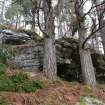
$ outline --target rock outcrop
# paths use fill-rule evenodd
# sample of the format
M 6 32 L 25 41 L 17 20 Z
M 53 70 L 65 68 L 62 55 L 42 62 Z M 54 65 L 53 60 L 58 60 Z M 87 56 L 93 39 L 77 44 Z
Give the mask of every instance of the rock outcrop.
M 9 44 L 15 44 L 13 45 L 17 44 L 15 45 L 20 44 L 26 43 L 31 40 L 30 36 L 24 33 L 16 32 L 11 31 L 13 30 L 9 30 L 5 29 L 7 30 L 3 30 L 0 35 L 1 37 L 0 38 L 2 41 L 2 43 Z
M 42 69 L 43 59 L 43 47 L 40 45 L 28 45 L 30 46 L 25 46 L 21 48 L 20 46 L 19 51 L 20 52 L 16 54 L 18 55 L 16 55 L 14 60 L 13 61 L 15 62 L 15 66 L 16 64 L 17 66 L 22 68 L 23 69 L 37 72 L 38 71 Z

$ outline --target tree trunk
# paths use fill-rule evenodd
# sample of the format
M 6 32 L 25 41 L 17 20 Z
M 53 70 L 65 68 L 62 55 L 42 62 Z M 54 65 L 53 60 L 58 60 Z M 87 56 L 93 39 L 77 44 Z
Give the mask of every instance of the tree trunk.
M 17 14 L 16 20 L 15 29 L 19 28 L 18 27 L 18 20 L 19 18 Z
M 100 30 L 100 34 L 102 35 L 100 35 L 102 39 L 102 42 L 104 53 L 105 56 L 105 31 L 104 33 L 105 29 L 105 28 L 104 28 Z
M 94 69 L 91 57 L 91 55 L 90 51 L 85 48 L 88 46 L 84 46 L 86 47 L 84 48 L 81 47 L 86 37 L 86 31 L 84 27 L 81 27 L 79 31 L 79 39 L 80 49 L 79 47 L 80 51 L 79 49 L 80 57 L 81 65 L 82 73 L 85 84 L 86 84 L 94 88 L 96 85 L 96 81 Z
M 1 13 L 0 20 L 2 21 L 4 16 L 2 15 L 4 15 L 4 11 L 5 3 L 6 0 L 1 1 L 2 5 L 1 6 Z
M 52 37 L 48 37 L 50 38 L 45 38 L 44 52 L 44 61 L 43 70 L 47 77 L 51 79 L 54 79 L 56 76 L 57 72 L 56 59 L 55 47 L 54 42 Z
M 55 47 L 54 42 L 55 41 L 54 38 L 55 37 L 54 34 L 55 36 L 54 29 L 55 31 L 54 22 L 54 18 L 53 14 L 54 16 L 52 9 L 54 8 L 52 8 L 50 3 L 46 3 L 48 2 L 46 0 L 43 2 L 44 12 L 45 27 L 45 30 L 47 35 L 48 36 L 44 35 L 45 40 L 44 41 L 44 57 L 43 70 L 46 76 L 50 79 L 54 79 L 56 76 L 57 72 L 56 57 L 56 53 L 55 49 L 56 51 Z
M 91 57 L 90 51 L 88 50 L 89 51 L 82 49 L 81 48 L 80 53 L 81 65 L 83 77 L 84 78 L 84 82 L 88 85 L 94 87 L 92 88 L 96 87 L 96 81 L 94 69 Z
M 18 22 L 19 26 L 18 26 L 20 29 L 21 25 L 21 14 L 19 17 L 19 24 Z
M 94 69 L 92 61 L 91 56 L 90 50 L 85 49 L 87 48 L 87 44 L 84 49 L 83 47 L 82 49 L 82 45 L 86 37 L 86 28 L 85 30 L 84 25 L 82 25 L 82 26 L 79 30 L 79 44 L 80 46 L 79 47 L 80 51 L 79 49 L 80 57 L 81 65 L 82 73 L 84 81 L 84 83 L 94 88 L 96 85 L 96 81 Z
M 32 30 L 35 31 L 35 10 L 32 10 Z
M 76 2 L 75 7 L 76 15 L 78 22 L 79 30 L 78 28 L 79 40 L 79 47 L 80 59 L 81 63 L 82 75 L 83 75 L 85 84 L 86 84 L 94 88 L 96 85 L 96 80 L 94 70 L 93 64 L 92 63 L 91 54 L 89 50 L 86 50 L 88 46 L 87 45 L 82 48 L 82 46 L 87 36 L 87 32 L 85 26 L 85 21 L 78 20 L 80 19 L 80 18 L 84 16 L 84 14 L 83 9 L 85 8 L 80 8 L 81 2 L 83 1 L 79 0 L 76 0 L 75 4 Z

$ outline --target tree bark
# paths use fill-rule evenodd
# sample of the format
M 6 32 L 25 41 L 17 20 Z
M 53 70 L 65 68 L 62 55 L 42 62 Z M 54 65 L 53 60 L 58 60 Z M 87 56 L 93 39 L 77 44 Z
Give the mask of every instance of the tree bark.
M 82 49 L 81 48 L 80 53 L 81 65 L 83 77 L 84 78 L 84 82 L 88 85 L 94 87 L 92 88 L 96 87 L 96 81 L 94 69 L 91 57 L 90 51 L 88 50 L 89 51 Z
M 56 58 L 55 47 L 54 42 L 52 37 L 48 37 L 50 38 L 45 38 L 45 39 L 44 43 L 45 41 L 44 49 L 44 61 L 43 70 L 47 77 L 51 79 L 54 79 L 56 77 L 57 71 Z
M 1 15 L 0 20 L 2 21 L 4 16 L 2 15 L 4 15 L 4 11 L 5 3 L 6 0 L 1 1 L 2 4 L 1 9 Z
M 82 73 L 84 81 L 84 83 L 94 88 L 96 87 L 96 79 L 93 65 L 91 57 L 91 55 L 90 51 L 84 48 L 84 49 L 81 47 L 85 39 L 86 35 L 86 31 L 84 27 L 81 27 L 80 31 L 79 29 L 79 40 L 80 48 L 79 46 L 80 51 L 79 49 L 80 57 L 81 65 Z
M 19 28 L 18 27 L 18 20 L 19 18 L 18 13 L 16 19 L 15 29 Z
M 82 46 L 87 36 L 87 33 L 85 27 L 85 22 L 80 20 L 79 19 L 84 16 L 83 8 L 84 9 L 82 6 L 80 9 L 81 1 L 82 0 L 76 0 L 75 5 L 76 16 L 78 21 L 78 25 L 79 29 L 78 27 L 79 41 L 79 47 L 80 59 L 81 63 L 82 75 L 83 75 L 85 84 L 86 84 L 94 88 L 95 88 L 96 84 L 96 80 L 95 75 L 94 68 L 92 63 L 91 54 L 89 50 L 85 50 L 87 49 L 87 44 L 84 49 L 83 47 L 82 49 Z
M 50 79 L 54 79 L 56 76 L 57 72 L 56 57 L 56 51 L 54 41 L 55 41 L 54 39 L 55 35 L 54 30 L 55 30 L 54 23 L 54 15 L 53 17 L 54 13 L 52 10 L 53 8 L 52 9 L 51 4 L 47 3 L 46 0 L 43 2 L 44 10 L 44 14 L 45 26 L 45 30 L 47 35 L 48 36 L 44 35 L 44 40 L 45 38 L 44 43 L 44 57 L 43 70 L 46 76 Z
M 32 13 L 32 30 L 35 31 L 35 10 L 33 8 Z
M 102 35 L 100 35 L 102 39 L 102 42 L 104 53 L 105 56 L 105 31 L 104 33 L 105 29 L 105 28 L 104 28 L 100 30 L 100 34 Z

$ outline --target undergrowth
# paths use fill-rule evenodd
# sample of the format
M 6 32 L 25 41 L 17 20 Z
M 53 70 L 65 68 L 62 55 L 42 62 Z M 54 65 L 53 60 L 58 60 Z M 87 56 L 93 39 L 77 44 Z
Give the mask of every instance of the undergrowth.
M 36 81 L 31 80 L 31 79 L 27 74 L 22 72 L 11 75 L 11 76 L 7 73 L 6 72 L 6 66 L 4 64 L 0 64 L 0 91 L 4 91 L 19 92 L 29 92 L 27 93 L 32 92 L 33 92 L 39 89 L 41 89 L 45 86 L 44 85 L 43 81 L 38 80 Z
M 13 105 L 8 103 L 4 100 L 4 98 L 0 96 L 0 105 Z

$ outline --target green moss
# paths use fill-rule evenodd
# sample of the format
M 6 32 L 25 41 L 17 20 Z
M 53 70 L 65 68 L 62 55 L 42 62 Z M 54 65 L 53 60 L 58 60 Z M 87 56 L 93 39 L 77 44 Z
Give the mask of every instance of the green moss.
M 80 105 L 87 105 L 87 101 L 86 101 L 85 97 L 81 97 L 80 100 Z
M 88 94 L 92 93 L 92 88 L 90 86 L 86 85 L 84 88 L 84 91 Z

